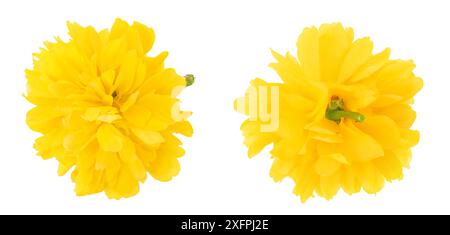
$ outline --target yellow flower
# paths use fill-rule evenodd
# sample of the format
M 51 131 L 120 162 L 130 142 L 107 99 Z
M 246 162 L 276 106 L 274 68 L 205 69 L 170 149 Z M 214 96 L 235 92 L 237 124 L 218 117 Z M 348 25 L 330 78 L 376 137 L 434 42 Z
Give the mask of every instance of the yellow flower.
M 270 65 L 281 77 L 282 83 L 267 83 L 260 79 L 253 80 L 249 90 L 261 90 L 267 87 L 277 87 L 278 93 L 263 92 L 268 98 L 259 93 L 249 92 L 242 100 L 246 105 L 237 110 L 251 116 L 250 109 L 256 99 L 275 100 L 269 97 L 279 94 L 277 106 L 271 106 L 273 111 L 278 111 L 278 128 L 273 131 L 262 131 L 261 127 L 268 121 L 261 118 L 261 113 L 252 112 L 259 117 L 252 117 L 245 121 L 241 128 L 251 157 L 257 154 L 267 145 L 273 144 L 272 155 L 274 160 L 271 172 L 273 179 L 278 182 L 287 177 L 292 179 L 295 183 L 294 193 L 304 202 L 315 194 L 328 199 L 333 198 L 341 188 L 348 194 L 360 192 L 361 188 L 368 193 L 375 194 L 383 188 L 385 181 L 400 180 L 403 176 L 403 168 L 408 167 L 411 157 L 411 148 L 419 142 L 419 132 L 410 129 L 417 115 L 411 108 L 414 96 L 423 86 L 422 80 L 414 75 L 413 70 L 415 66 L 412 61 L 389 60 L 391 50 L 387 49 L 377 54 L 372 54 L 373 46 L 372 42 L 368 37 L 355 40 L 352 28 L 345 28 L 340 24 L 325 24 L 318 28 L 314 27 L 305 29 L 297 41 L 297 58 L 287 53 L 285 56 L 272 52 L 277 62 Z
M 93 27 L 82 27 L 75 23 L 67 23 L 71 39 L 66 42 L 58 38 L 53 42 L 46 42 L 44 48 L 34 55 L 34 68 L 26 71 L 27 83 L 27 100 L 36 106 L 27 113 L 27 124 L 33 130 L 42 134 L 33 145 L 43 159 L 56 158 L 59 162 L 58 174 L 62 176 L 73 168 L 72 177 L 77 195 L 82 196 L 104 191 L 109 198 L 118 199 L 135 195 L 139 190 L 139 182 L 145 182 L 148 171 L 152 177 L 160 181 L 170 181 L 180 170 L 178 158 L 185 154 L 180 141 L 174 134 L 178 133 L 191 137 L 193 130 L 187 119 L 191 112 L 180 111 L 177 96 L 182 89 L 193 82 L 193 76 L 181 77 L 172 69 L 164 67 L 164 61 L 168 54 L 164 52 L 152 58 L 146 55 L 152 47 L 155 36 L 153 30 L 137 22 L 131 25 L 117 18 L 111 30 L 96 31 Z

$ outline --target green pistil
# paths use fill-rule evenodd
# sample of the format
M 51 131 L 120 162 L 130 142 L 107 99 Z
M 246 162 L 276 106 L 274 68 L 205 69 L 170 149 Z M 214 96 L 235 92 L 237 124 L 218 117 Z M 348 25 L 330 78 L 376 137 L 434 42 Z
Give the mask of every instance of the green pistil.
M 355 120 L 357 122 L 362 122 L 365 120 L 365 116 L 361 114 L 356 112 L 346 111 L 344 109 L 344 100 L 338 97 L 332 97 L 325 114 L 326 118 L 339 124 L 343 118 L 347 118 Z

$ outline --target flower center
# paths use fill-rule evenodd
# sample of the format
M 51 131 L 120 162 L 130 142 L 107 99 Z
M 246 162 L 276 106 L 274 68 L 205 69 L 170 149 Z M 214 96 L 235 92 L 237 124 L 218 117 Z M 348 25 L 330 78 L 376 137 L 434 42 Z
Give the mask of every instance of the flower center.
M 112 100 L 112 106 L 119 109 L 120 111 L 121 103 L 119 101 L 119 94 L 117 90 L 116 90 L 111 94 Z
M 342 120 L 343 118 L 347 118 L 355 120 L 357 122 L 362 122 L 365 120 L 365 116 L 361 114 L 356 112 L 346 111 L 345 109 L 344 100 L 341 98 L 337 96 L 332 96 L 329 104 L 326 111 L 325 116 L 328 120 L 336 122 L 338 125 Z

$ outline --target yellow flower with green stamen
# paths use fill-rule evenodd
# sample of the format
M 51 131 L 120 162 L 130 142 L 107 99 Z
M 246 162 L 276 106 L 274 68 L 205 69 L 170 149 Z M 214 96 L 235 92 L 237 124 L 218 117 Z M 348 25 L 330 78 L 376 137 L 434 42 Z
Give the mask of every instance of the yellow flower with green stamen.
M 268 145 L 273 144 L 272 155 L 274 160 L 270 175 L 277 181 L 290 177 L 295 183 L 294 193 L 300 196 L 303 203 L 315 194 L 328 199 L 333 198 L 341 188 L 348 194 L 358 193 L 362 189 L 371 194 L 379 192 L 387 181 L 403 179 L 403 168 L 410 166 L 411 150 L 419 141 L 419 132 L 411 129 L 417 115 L 411 108 L 415 94 L 424 86 L 422 80 L 414 75 L 413 70 L 415 66 L 412 61 L 396 60 L 389 59 L 390 53 L 389 49 L 373 55 L 373 43 L 368 37 L 355 40 L 352 28 L 345 28 L 340 24 L 326 24 L 318 28 L 314 27 L 305 29 L 297 41 L 297 59 L 288 53 L 284 56 L 273 51 L 276 62 L 270 65 L 282 79 L 282 83 L 267 83 L 260 79 L 253 80 L 250 89 L 256 89 L 268 86 L 277 86 L 279 90 L 279 126 L 275 131 L 267 132 L 260 130 L 264 122 L 259 118 L 249 118 L 241 127 L 251 158 Z M 250 115 L 249 107 L 255 99 L 264 99 L 265 97 L 252 97 L 249 91 L 243 100 L 246 104 L 245 108 L 237 110 Z
M 33 130 L 43 134 L 36 141 L 34 146 L 40 156 L 45 159 L 56 158 L 59 162 L 59 175 L 63 175 L 72 169 L 72 180 L 74 181 L 76 194 L 80 196 L 103 192 L 110 198 L 118 199 L 135 195 L 139 190 L 139 183 L 146 181 L 148 171 L 152 177 L 161 181 L 170 181 L 180 170 L 178 158 L 184 155 L 180 140 L 175 136 L 176 132 L 191 137 L 193 130 L 187 119 L 191 112 L 180 111 L 177 96 L 183 88 L 193 83 L 194 76 L 190 75 L 185 78 L 177 74 L 174 69 L 165 68 L 164 61 L 167 56 L 167 51 L 153 57 L 146 56 L 154 44 L 154 30 L 136 22 L 132 26 L 118 18 L 110 31 L 106 29 L 98 32 L 92 27 L 82 27 L 75 23 L 68 23 L 69 32 L 71 39 L 66 42 L 58 38 L 53 42 L 46 42 L 44 48 L 34 55 L 34 68 L 26 71 L 27 83 L 27 100 L 36 106 L 27 113 L 27 124 Z

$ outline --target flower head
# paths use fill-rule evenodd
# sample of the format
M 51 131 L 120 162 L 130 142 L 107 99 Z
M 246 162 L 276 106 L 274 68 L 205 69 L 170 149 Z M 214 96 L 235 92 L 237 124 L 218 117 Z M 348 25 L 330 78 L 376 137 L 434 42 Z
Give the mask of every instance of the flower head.
M 172 69 L 164 67 L 164 61 L 167 56 L 167 51 L 152 58 L 146 55 L 152 47 L 155 36 L 153 30 L 137 22 L 131 25 L 117 18 L 111 30 L 96 31 L 93 27 L 82 27 L 75 23 L 67 23 L 71 39 L 66 42 L 58 38 L 53 42 L 46 42 L 44 48 L 34 55 L 34 68 L 26 71 L 27 83 L 27 100 L 36 106 L 27 113 L 27 124 L 33 130 L 42 134 L 33 145 L 43 159 L 56 158 L 59 162 L 59 175 L 63 175 L 73 168 L 72 175 L 77 196 L 87 195 L 104 191 L 109 198 L 118 199 L 135 195 L 139 190 L 139 182 L 145 182 L 148 172 L 156 179 L 162 181 L 170 181 L 180 170 L 178 158 L 185 154 L 180 141 L 174 134 L 179 133 L 191 137 L 193 130 L 187 119 L 191 112 L 179 111 L 178 93 L 186 86 L 186 80 Z
M 403 168 L 410 166 L 411 150 L 419 141 L 419 132 L 410 129 L 417 115 L 411 108 L 414 96 L 423 86 L 422 80 L 414 75 L 413 70 L 415 66 L 412 61 L 389 60 L 390 53 L 389 49 L 373 55 L 373 43 L 368 37 L 354 40 L 353 30 L 338 24 L 326 24 L 318 28 L 313 27 L 305 29 L 297 41 L 297 58 L 288 53 L 284 56 L 273 51 L 276 62 L 270 65 L 281 77 L 282 83 L 268 83 L 260 79 L 255 79 L 243 100 L 245 105 L 237 110 L 251 116 L 241 127 L 250 156 L 254 156 L 269 144 L 273 144 L 272 154 L 274 161 L 270 174 L 276 182 L 288 177 L 295 182 L 294 193 L 300 196 L 303 202 L 315 194 L 328 199 L 333 198 L 340 189 L 349 194 L 360 192 L 361 188 L 372 194 L 379 192 L 387 181 L 403 179 Z M 269 109 L 278 111 L 277 129 L 270 131 L 263 131 L 262 127 L 268 119 L 264 120 L 258 112 L 251 109 L 252 104 L 265 104 L 260 102 L 251 102 L 264 99 L 278 103 Z M 260 92 L 267 87 L 277 87 L 277 93 Z M 273 99 L 273 95 L 278 95 L 277 99 Z M 268 109 L 263 105 L 260 109 Z

